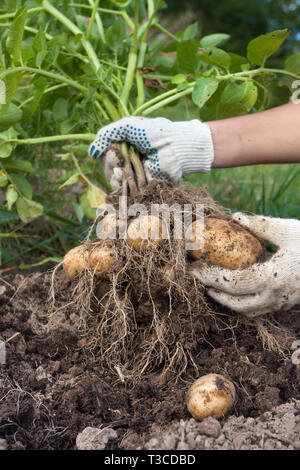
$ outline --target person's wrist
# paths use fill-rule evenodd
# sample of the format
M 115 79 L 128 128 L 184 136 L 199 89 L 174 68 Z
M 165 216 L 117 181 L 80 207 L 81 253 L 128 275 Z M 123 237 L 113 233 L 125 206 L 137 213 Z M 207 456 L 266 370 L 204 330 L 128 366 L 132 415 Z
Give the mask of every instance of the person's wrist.
M 210 127 L 214 150 L 214 160 L 211 168 L 227 168 L 239 166 L 241 154 L 241 140 L 233 125 L 234 123 L 232 119 L 223 119 L 225 120 L 214 121 L 210 121 L 206 123 Z
M 195 119 L 184 123 L 178 126 L 178 132 L 175 133 L 174 138 L 174 146 L 175 144 L 177 162 L 182 171 L 183 175 L 200 172 L 205 173 L 209 172 L 211 168 L 214 156 L 213 143 L 210 128 L 199 120 Z

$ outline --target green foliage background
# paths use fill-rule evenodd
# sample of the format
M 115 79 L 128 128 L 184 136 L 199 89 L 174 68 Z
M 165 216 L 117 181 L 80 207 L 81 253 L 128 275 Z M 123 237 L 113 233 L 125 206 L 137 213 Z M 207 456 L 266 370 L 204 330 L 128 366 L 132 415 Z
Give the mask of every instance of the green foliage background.
M 230 0 L 214 2 L 207 0 L 167 0 L 167 9 L 162 12 L 164 20 L 175 28 L 180 18 L 187 16 L 192 17 L 199 22 L 200 29 L 202 35 L 212 34 L 218 31 L 229 34 L 231 37 L 227 45 L 230 51 L 240 54 L 244 54 L 248 44 L 253 38 L 262 34 L 270 32 L 277 29 L 290 28 L 291 34 L 283 46 L 271 60 L 273 64 L 287 55 L 298 50 L 299 50 L 299 38 L 297 34 L 300 30 L 300 13 L 299 4 L 294 0 L 254 0 L 250 1 L 246 0 Z

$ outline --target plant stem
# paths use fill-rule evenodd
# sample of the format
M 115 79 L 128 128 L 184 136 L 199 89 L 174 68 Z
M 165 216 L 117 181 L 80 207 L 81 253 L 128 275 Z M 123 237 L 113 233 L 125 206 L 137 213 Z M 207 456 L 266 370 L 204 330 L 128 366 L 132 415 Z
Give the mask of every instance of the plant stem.
M 135 0 L 135 22 L 133 36 L 133 41 L 131 49 L 129 56 L 127 70 L 123 90 L 121 96 L 121 101 L 127 106 L 129 96 L 132 86 L 136 70 L 137 58 L 138 25 L 139 19 L 139 0 Z
M 27 10 L 27 14 L 29 14 L 39 12 L 44 10 L 44 7 L 36 7 Z M 0 20 L 8 18 L 12 18 L 14 17 L 16 12 L 11 12 L 13 13 L 9 13 L 1 15 L 0 16 Z
M 143 190 L 142 189 L 146 184 L 146 179 L 144 170 L 143 165 L 138 154 L 137 155 L 132 147 L 131 146 L 130 153 L 130 160 L 133 166 L 136 178 L 137 178 L 137 183 L 139 191 Z
M 120 11 L 104 8 L 98 8 L 98 11 L 105 13 L 119 15 L 117 16 L 122 16 L 124 20 L 133 32 L 134 28 L 134 24 L 130 18 L 125 11 Z M 70 6 L 84 8 L 88 9 L 92 9 L 92 7 L 88 5 L 83 5 L 76 3 L 71 3 Z
M 86 40 L 88 41 L 90 37 L 93 27 L 95 20 L 95 18 L 97 13 L 97 9 L 99 5 L 99 1 L 101 0 L 95 0 L 95 2 L 93 8 L 92 13 L 89 24 L 87 33 L 86 34 Z M 91 0 L 90 3 L 92 6 Z
M 159 7 L 160 0 L 158 0 L 155 9 L 153 4 L 153 0 L 147 0 L 148 8 L 148 19 L 145 30 L 141 38 L 139 52 L 137 62 L 137 67 L 139 68 L 143 67 L 144 63 L 145 56 L 147 48 L 147 39 L 149 30 L 152 24 L 153 19 Z M 145 98 L 145 91 L 143 78 L 137 69 L 136 74 L 137 94 L 136 107 L 138 108 L 144 104 Z
M 158 23 L 155 23 L 153 26 L 157 28 L 160 31 L 173 40 L 177 42 L 181 42 L 180 41 L 177 37 L 167 30 L 162 26 Z
M 88 89 L 77 82 L 69 78 L 50 72 L 46 71 L 42 69 L 38 69 L 30 67 L 27 67 L 23 66 L 25 67 L 17 67 L 3 71 L 0 75 L 0 80 L 4 78 L 5 77 L 18 72 L 27 72 L 42 75 L 57 81 L 63 82 L 85 93 L 89 90 Z
M 36 28 L 30 27 L 26 25 L 24 27 L 25 30 L 34 34 L 37 34 L 38 32 L 38 30 Z M 52 38 L 54 37 L 49 34 L 45 32 L 45 35 L 46 39 L 50 40 L 54 39 Z
M 145 91 L 143 78 L 139 71 L 137 69 L 136 74 L 136 79 L 137 91 L 136 108 L 137 108 L 141 107 L 144 103 L 145 99 Z
M 19 139 L 10 139 L 9 142 L 13 142 L 19 145 L 27 145 L 43 143 L 47 142 L 51 142 L 67 140 L 80 140 L 87 141 L 91 142 L 95 137 L 95 134 L 85 133 L 87 134 L 70 134 L 51 136 L 41 137 L 37 138 Z
M 166 92 L 154 98 L 138 108 L 134 111 L 133 115 L 137 115 L 141 113 L 145 109 L 162 100 L 177 93 L 177 88 L 173 88 L 173 89 Z M 196 83 L 194 82 L 191 84 L 193 85 Z
M 158 109 L 159 109 L 179 99 L 192 93 L 194 88 L 194 86 L 192 86 L 181 92 L 179 92 L 175 95 L 165 99 L 161 101 L 156 104 L 145 109 L 142 113 L 145 117 Z
M 76 168 L 78 172 L 82 178 L 87 184 L 88 185 L 93 187 L 94 185 L 82 171 L 79 164 L 78 163 L 77 159 L 72 151 L 71 152 L 71 156 L 75 165 Z
M 128 146 L 126 142 L 122 142 L 121 145 L 121 152 L 125 162 L 123 172 L 124 177 L 123 184 L 125 179 L 128 183 L 130 194 L 133 198 L 137 197 L 138 193 L 137 187 L 135 182 L 134 175 L 131 165 L 130 159 L 128 153 Z

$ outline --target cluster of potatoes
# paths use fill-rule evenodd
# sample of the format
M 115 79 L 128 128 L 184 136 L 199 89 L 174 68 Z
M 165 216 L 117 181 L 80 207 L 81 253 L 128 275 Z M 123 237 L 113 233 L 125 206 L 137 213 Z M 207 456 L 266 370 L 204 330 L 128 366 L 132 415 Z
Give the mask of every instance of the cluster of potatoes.
M 233 225 L 229 221 L 215 218 L 204 218 L 204 226 L 195 221 L 186 229 L 186 241 L 192 247 L 187 251 L 194 260 L 202 260 L 229 269 L 236 269 L 249 266 L 256 262 L 262 254 L 262 245 L 249 231 Z M 69 279 L 72 280 L 83 271 L 85 267 L 93 271 L 96 276 L 105 278 L 110 268 L 116 260 L 116 256 L 111 248 L 106 246 L 96 247 L 90 252 L 83 244 L 69 251 L 65 256 L 63 263 L 64 270 Z M 165 230 L 164 223 L 158 216 L 150 215 L 141 215 L 132 221 L 127 228 L 126 243 L 136 251 L 142 253 L 152 247 L 156 248 L 163 243 Z M 114 227 L 120 227 L 121 222 L 110 215 L 106 215 L 102 221 L 101 228 L 108 238 Z
M 262 245 L 250 232 L 232 224 L 228 221 L 214 218 L 205 218 L 203 224 L 196 221 L 189 226 L 186 232 L 186 242 L 193 244 L 186 249 L 193 260 L 203 260 L 228 269 L 236 269 L 249 266 L 256 262 L 262 254 Z M 190 388 L 187 395 L 187 407 L 192 416 L 199 421 L 211 416 L 217 419 L 222 419 L 234 404 L 236 395 L 235 388 L 231 381 L 218 374 L 209 374 L 199 378 Z M 104 278 L 108 276 L 108 271 L 116 260 L 116 253 L 108 246 L 97 246 L 89 251 L 84 244 L 70 250 L 66 255 L 63 262 L 63 269 L 71 281 L 86 268 L 92 270 L 97 277 Z M 140 215 L 129 224 L 126 234 L 126 243 L 133 249 L 140 253 L 152 248 L 157 248 L 164 242 L 164 223 L 159 217 L 151 215 Z M 108 215 L 102 220 L 101 229 L 108 239 L 116 227 L 121 227 L 121 222 Z M 166 267 L 166 277 L 171 279 L 174 274 L 171 268 Z

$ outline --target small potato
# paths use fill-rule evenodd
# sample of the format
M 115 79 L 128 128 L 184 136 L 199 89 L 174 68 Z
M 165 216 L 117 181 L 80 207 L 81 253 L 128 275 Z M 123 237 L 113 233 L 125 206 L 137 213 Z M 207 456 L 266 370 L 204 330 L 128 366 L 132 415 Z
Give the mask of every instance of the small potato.
M 216 419 L 222 419 L 234 404 L 236 394 L 234 385 L 229 380 L 218 374 L 208 374 L 198 379 L 189 389 L 187 397 L 187 407 L 192 416 L 196 419 L 200 421 L 210 416 Z
M 91 252 L 88 259 L 88 268 L 98 277 L 107 277 L 107 272 L 116 260 L 112 249 L 108 247 L 104 246 L 100 246 L 94 248 Z
M 63 268 L 65 273 L 70 280 L 72 280 L 87 266 L 88 252 L 83 245 L 78 245 L 80 246 L 75 247 L 65 254 L 63 262 Z
M 144 252 L 150 247 L 156 247 L 162 244 L 163 240 L 163 223 L 161 219 L 156 216 L 147 215 L 143 216 L 140 216 L 133 220 L 129 225 L 127 232 L 127 242 L 129 246 L 140 252 Z
M 204 223 L 204 233 L 196 225 L 195 221 L 188 228 L 186 234 L 186 240 L 191 243 L 200 243 L 202 236 L 204 235 L 204 243 L 202 248 L 191 249 L 188 251 L 195 260 L 203 260 L 228 269 L 237 269 L 249 266 L 257 262 L 262 253 L 262 245 L 250 232 L 243 228 L 232 224 L 225 220 L 213 218 L 205 218 Z

